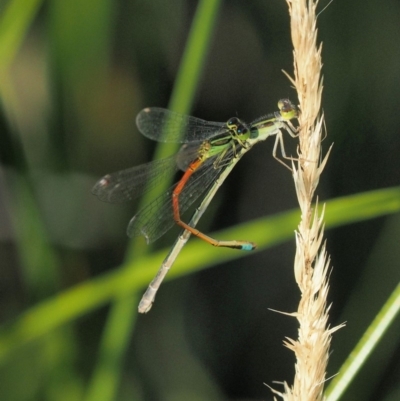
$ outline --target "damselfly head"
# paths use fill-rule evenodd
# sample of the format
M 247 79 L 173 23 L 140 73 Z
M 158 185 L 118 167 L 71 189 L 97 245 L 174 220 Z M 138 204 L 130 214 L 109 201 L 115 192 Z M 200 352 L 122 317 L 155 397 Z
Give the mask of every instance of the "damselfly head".
M 246 140 L 250 137 L 249 133 L 250 131 L 246 124 L 236 117 L 231 117 L 227 122 L 227 126 L 231 131 L 231 132 L 237 139 L 245 141 Z
M 298 111 L 295 105 L 288 99 L 280 99 L 278 103 L 278 107 L 280 111 L 281 116 L 286 120 L 290 120 L 297 117 L 298 115 Z

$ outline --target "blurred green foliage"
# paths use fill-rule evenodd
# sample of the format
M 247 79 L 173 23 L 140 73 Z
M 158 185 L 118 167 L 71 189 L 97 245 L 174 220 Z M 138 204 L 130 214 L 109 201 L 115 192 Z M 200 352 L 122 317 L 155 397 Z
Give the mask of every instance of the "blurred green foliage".
M 296 96 L 280 69 L 292 72 L 292 54 L 286 1 L 223 2 L 211 1 L 66 1 L 7 0 L 0 3 L 0 84 L 1 110 L 0 241 L 1 264 L 0 397 L 5 400 L 39 400 L 268 399 L 272 396 L 263 383 L 293 379 L 293 356 L 281 346 L 285 336 L 296 336 L 296 320 L 271 312 L 268 308 L 291 312 L 297 307 L 298 295 L 291 268 L 294 256 L 295 196 L 290 174 L 271 158 L 272 143 L 261 144 L 242 160 L 223 187 L 199 226 L 207 231 L 232 227 L 217 237 L 257 240 L 261 250 L 250 255 L 215 249 L 191 239 L 168 276 L 181 278 L 164 284 L 150 315 L 136 316 L 137 299 L 180 230 L 172 230 L 150 251 L 141 237 L 131 245 L 125 235 L 125 227 L 139 204 L 103 205 L 89 191 L 103 174 L 143 163 L 172 149 L 158 150 L 135 129 L 134 117 L 145 106 L 171 107 L 209 120 L 222 121 L 236 115 L 248 121 L 275 110 L 278 98 Z M 400 129 L 399 97 L 400 89 L 399 5 L 398 1 L 359 0 L 333 3 L 319 16 L 319 35 L 324 44 L 324 107 L 328 133 L 324 149 L 335 143 L 318 191 L 319 201 L 338 198 L 327 203 L 327 227 L 341 227 L 326 232 L 333 268 L 331 280 L 332 325 L 347 320 L 347 327 L 335 334 L 329 374 L 334 374 L 400 279 L 399 235 Z M 398 319 L 342 399 L 389 400 L 400 391 Z M 287 140 L 288 152 L 295 154 L 295 142 Z

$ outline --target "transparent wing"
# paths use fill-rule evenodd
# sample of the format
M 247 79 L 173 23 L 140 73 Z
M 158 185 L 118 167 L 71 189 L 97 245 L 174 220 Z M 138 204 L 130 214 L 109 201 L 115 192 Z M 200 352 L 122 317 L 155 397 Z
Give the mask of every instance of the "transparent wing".
M 171 157 L 151 162 L 110 174 L 106 175 L 96 183 L 91 192 L 96 195 L 102 201 L 113 203 L 118 203 L 131 200 L 141 196 L 145 192 L 156 186 L 166 178 L 178 170 L 176 162 L 176 155 Z
M 152 243 L 160 237 L 175 224 L 173 217 L 172 194 L 176 184 L 165 193 L 157 198 L 134 216 L 129 223 L 127 232 L 130 237 L 141 235 L 145 236 L 147 243 Z M 213 163 L 216 158 L 209 158 L 193 175 L 189 181 L 184 187 L 179 198 L 179 203 L 180 213 L 183 214 L 209 187 L 217 178 L 221 173 L 224 167 L 218 168 L 214 168 Z M 228 160 L 233 155 L 227 155 Z M 222 166 L 227 164 L 221 163 Z
M 171 142 L 186 143 L 194 141 L 203 141 L 217 135 L 228 131 L 226 123 L 216 122 L 212 122 L 174 112 L 166 109 L 153 107 L 144 109 L 137 115 L 136 122 L 138 128 L 143 135 L 153 140 L 161 142 Z
M 106 175 L 96 183 L 91 192 L 101 200 L 110 203 L 119 203 L 135 199 L 160 184 L 164 179 L 169 178 L 179 169 L 185 171 L 189 164 L 198 157 L 198 152 L 201 142 L 195 142 L 183 145 L 177 154 L 168 158 L 150 162 L 131 168 Z

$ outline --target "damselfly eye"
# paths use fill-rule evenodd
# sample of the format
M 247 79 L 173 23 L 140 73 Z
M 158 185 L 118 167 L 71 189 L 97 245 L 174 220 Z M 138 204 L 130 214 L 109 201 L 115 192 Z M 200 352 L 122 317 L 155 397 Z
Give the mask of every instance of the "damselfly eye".
M 280 110 L 281 116 L 288 120 L 297 117 L 298 113 L 296 108 L 291 102 L 289 99 L 282 99 L 278 102 L 278 106 Z
M 228 119 L 227 126 L 230 128 L 235 128 L 237 127 L 239 123 L 239 119 L 235 117 Z
M 248 128 L 241 124 L 240 123 L 237 127 L 237 133 L 243 135 L 247 133 L 248 132 Z
M 278 103 L 278 108 L 282 111 L 286 111 L 289 109 L 287 108 L 292 108 L 291 103 L 288 99 L 280 99 Z

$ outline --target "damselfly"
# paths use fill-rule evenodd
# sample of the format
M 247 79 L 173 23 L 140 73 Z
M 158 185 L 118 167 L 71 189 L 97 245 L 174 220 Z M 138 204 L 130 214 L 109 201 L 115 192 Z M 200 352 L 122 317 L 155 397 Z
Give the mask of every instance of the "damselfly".
M 276 134 L 273 150 L 273 157 L 282 163 L 276 153 L 279 145 L 283 157 L 287 158 L 284 147 L 282 130 L 287 131 L 292 137 L 296 137 L 296 130 L 290 121 L 297 116 L 297 108 L 287 99 L 283 99 L 278 102 L 279 111 L 260 118 L 248 125 L 234 116 L 225 123 L 219 122 L 211 122 L 177 113 L 161 108 L 146 108 L 139 113 L 136 119 L 137 128 L 145 137 L 162 142 L 178 142 L 184 144 L 175 156 L 145 164 L 105 176 L 97 182 L 92 191 L 100 200 L 113 203 L 127 201 L 138 197 L 161 182 L 161 180 L 179 169 L 185 172 L 180 180 L 163 194 L 144 207 L 131 219 L 127 231 L 129 237 L 144 235 L 148 244 L 160 237 L 176 223 L 185 230 L 178 238 L 144 295 L 139 305 L 139 312 L 144 313 L 149 311 L 155 298 L 156 293 L 164 278 L 182 248 L 192 234 L 215 246 L 243 250 L 253 250 L 256 246 L 253 242 L 232 240 L 224 241 L 214 239 L 199 231 L 195 227 L 217 191 L 238 161 L 254 144 Z M 181 220 L 181 215 L 205 192 L 203 200 L 196 210 L 190 222 L 186 223 Z

